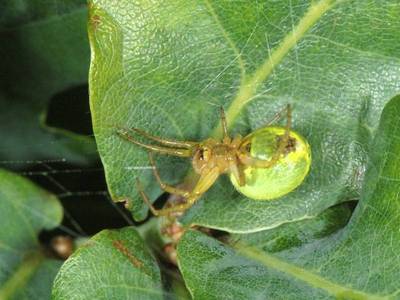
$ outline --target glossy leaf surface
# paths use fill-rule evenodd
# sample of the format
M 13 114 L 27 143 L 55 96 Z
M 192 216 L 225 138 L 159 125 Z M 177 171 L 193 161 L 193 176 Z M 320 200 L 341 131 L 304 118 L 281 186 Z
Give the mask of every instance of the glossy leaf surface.
M 285 240 L 286 247 L 278 250 L 264 246 L 266 240 L 274 241 L 272 234 L 275 230 L 281 238 L 291 235 L 279 228 L 266 232 L 265 238 L 246 242 L 245 238 L 233 246 L 237 249 L 228 247 L 198 232 L 188 232 L 181 241 L 178 249 L 180 266 L 187 284 L 195 299 L 218 299 L 222 295 L 228 299 L 380 299 L 398 299 L 400 282 L 398 268 L 400 261 L 398 250 L 400 246 L 399 219 L 400 159 L 398 154 L 400 150 L 400 126 L 398 120 L 400 109 L 400 99 L 398 95 L 385 107 L 381 123 L 371 148 L 370 157 L 361 199 L 348 225 L 334 234 L 321 239 L 311 239 L 300 242 Z M 288 231 L 294 236 L 304 230 L 310 230 L 309 220 Z
M 137 232 L 131 227 L 118 230 L 104 230 L 93 237 L 70 257 L 63 265 L 55 281 L 52 294 L 52 299 L 66 299 L 70 300 L 75 299 L 163 299 L 163 293 L 161 287 L 161 283 L 160 272 L 155 260 L 149 252 Z
M 283 223 L 310 218 L 336 203 L 359 197 L 369 144 L 378 124 L 380 114 L 386 102 L 400 91 L 400 70 L 398 29 L 400 25 L 400 4 L 396 0 L 374 1 L 337 1 L 331 0 L 309 1 L 193 1 L 143 2 L 92 0 L 90 7 L 89 33 L 93 55 L 90 74 L 90 95 L 95 134 L 105 169 L 110 192 L 115 200 L 127 200 L 136 219 L 144 219 L 148 209 L 137 193 L 134 182 L 137 177 L 143 182 L 150 197 L 154 199 L 161 193 L 150 171 L 146 151 L 121 139 L 115 132 L 118 127 L 137 127 L 162 137 L 197 141 L 212 136 L 220 136 L 218 106 L 223 105 L 226 111 L 231 133 L 247 134 L 264 125 L 288 103 L 293 104 L 293 128 L 305 137 L 311 145 L 313 161 L 309 175 L 298 189 L 276 201 L 253 201 L 238 194 L 227 178 L 223 176 L 182 219 L 185 224 L 198 224 L 231 232 L 253 232 L 275 227 Z M 187 172 L 187 163 L 163 156 L 157 162 L 164 180 L 172 184 L 181 182 Z

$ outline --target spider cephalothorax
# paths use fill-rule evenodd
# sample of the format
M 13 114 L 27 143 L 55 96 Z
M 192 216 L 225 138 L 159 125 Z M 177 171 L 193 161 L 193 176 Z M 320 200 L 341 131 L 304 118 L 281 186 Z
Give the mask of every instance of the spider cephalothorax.
M 181 203 L 174 206 L 158 210 L 153 207 L 143 190 L 138 189 L 144 200 L 155 215 L 167 215 L 178 212 L 183 212 L 194 204 L 213 184 L 221 174 L 227 173 L 237 190 L 250 198 L 260 200 L 274 199 L 290 192 L 302 182 L 309 170 L 311 159 L 309 146 L 305 139 L 291 129 L 291 109 L 289 104 L 286 109 L 287 115 L 287 122 L 285 127 L 273 126 L 267 126 L 259 129 L 245 137 L 238 135 L 232 139 L 228 134 L 224 111 L 221 108 L 221 119 L 223 134 L 223 138 L 220 140 L 209 138 L 201 142 L 180 141 L 168 140 L 153 136 L 141 130 L 134 128 L 129 130 L 158 143 L 160 145 L 145 144 L 138 141 L 125 129 L 119 129 L 118 134 L 127 140 L 149 150 L 149 157 L 153 168 L 154 174 L 162 189 L 170 193 L 182 196 L 186 199 L 186 203 Z M 188 191 L 170 186 L 162 182 L 154 163 L 152 152 L 155 152 L 177 156 L 191 158 L 194 171 L 200 176 L 192 191 Z M 281 115 L 279 114 L 273 119 L 275 120 Z
M 241 137 L 238 137 L 233 140 L 229 138 L 224 138 L 221 142 L 214 139 L 208 139 L 203 142 L 199 144 L 195 150 L 192 160 L 192 164 L 194 169 L 197 174 L 201 174 L 206 171 L 216 168 L 218 173 L 221 174 L 230 172 L 235 174 L 239 174 L 238 167 L 239 163 L 239 148 L 241 141 Z

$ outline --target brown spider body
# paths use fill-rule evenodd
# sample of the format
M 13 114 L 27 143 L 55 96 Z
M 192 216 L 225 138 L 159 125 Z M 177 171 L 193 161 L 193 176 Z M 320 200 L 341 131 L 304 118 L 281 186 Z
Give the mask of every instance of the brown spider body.
M 209 172 L 215 168 L 219 174 L 230 173 L 234 174 L 238 180 L 242 181 L 238 167 L 240 160 L 240 147 L 242 139 L 239 135 L 236 139 L 225 138 L 220 142 L 214 139 L 210 138 L 204 141 L 197 146 L 192 157 L 192 165 L 195 172 L 200 175 L 205 172 Z
M 133 128 L 129 130 L 158 143 L 159 145 L 141 143 L 130 135 L 128 130 L 124 129 L 120 129 L 117 133 L 125 139 L 133 143 L 149 150 L 149 158 L 153 168 L 154 175 L 163 190 L 169 193 L 183 197 L 187 201 L 184 203 L 179 203 L 172 207 L 168 207 L 160 210 L 155 209 L 141 187 L 138 185 L 138 189 L 145 202 L 150 208 L 154 215 L 169 215 L 180 214 L 189 208 L 211 187 L 221 174 L 226 173 L 233 177 L 239 186 L 246 185 L 245 168 L 249 167 L 258 168 L 270 168 L 275 165 L 282 155 L 288 152 L 288 146 L 293 147 L 290 134 L 291 118 L 291 109 L 289 104 L 286 109 L 287 113 L 287 122 L 286 127 L 282 129 L 283 133 L 278 137 L 276 150 L 268 160 L 253 157 L 250 152 L 252 135 L 251 134 L 243 138 L 239 135 L 232 139 L 228 135 L 226 121 L 224 112 L 221 108 L 221 117 L 223 134 L 223 138 L 219 141 L 213 138 L 209 138 L 201 142 L 180 141 L 168 140 L 153 136 L 139 129 Z M 200 176 L 192 191 L 185 190 L 167 185 L 161 179 L 159 175 L 153 159 L 152 152 L 156 152 L 181 157 L 191 158 L 194 171 Z M 276 115 L 273 121 L 280 117 L 280 113 Z

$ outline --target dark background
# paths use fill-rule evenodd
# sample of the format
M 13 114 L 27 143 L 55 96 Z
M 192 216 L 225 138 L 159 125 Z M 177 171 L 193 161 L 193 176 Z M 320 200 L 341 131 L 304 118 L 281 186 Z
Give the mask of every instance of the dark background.
M 122 204 L 114 204 L 108 194 L 101 162 L 97 152 L 92 129 L 88 93 L 88 76 L 90 61 L 90 50 L 87 35 L 87 14 L 86 1 L 80 0 L 63 1 L 25 0 L 18 1 L 7 0 L 0 3 L 0 168 L 4 168 L 26 177 L 40 186 L 58 196 L 64 208 L 64 219 L 61 227 L 49 232 L 42 232 L 41 241 L 48 242 L 54 235 L 69 235 L 74 237 L 92 235 L 104 228 L 119 228 L 133 223 L 129 213 L 124 208 Z

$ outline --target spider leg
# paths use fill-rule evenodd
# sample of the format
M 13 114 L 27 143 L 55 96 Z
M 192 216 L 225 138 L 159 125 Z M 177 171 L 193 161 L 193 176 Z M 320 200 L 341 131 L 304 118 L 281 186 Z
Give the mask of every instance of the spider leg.
M 144 201 L 149 207 L 152 213 L 156 216 L 168 216 L 174 213 L 184 212 L 192 206 L 201 196 L 203 194 L 209 189 L 216 180 L 219 177 L 220 173 L 218 168 L 214 168 L 210 170 L 205 172 L 201 176 L 192 192 L 190 192 L 188 197 L 186 198 L 186 202 L 181 204 L 176 205 L 171 207 L 158 210 L 152 205 L 148 198 L 143 191 L 139 189 L 139 191 L 142 196 Z
M 238 147 L 242 144 L 243 140 L 243 137 L 239 134 L 237 135 L 233 138 L 233 139 L 231 143 L 231 147 L 234 148 L 240 148 Z
M 271 167 L 276 164 L 276 163 L 280 158 L 280 157 L 284 152 L 287 145 L 289 141 L 290 130 L 291 126 L 291 107 L 288 103 L 287 108 L 287 122 L 285 130 L 285 132 L 279 142 L 279 144 L 278 148 L 273 155 L 271 159 L 267 160 L 263 160 L 252 157 L 247 153 L 243 154 L 242 153 L 239 157 L 240 161 L 245 165 L 261 168 L 267 168 Z
M 286 110 L 286 114 L 288 110 L 291 110 L 291 106 L 292 105 L 288 104 L 286 106 L 276 113 L 272 119 L 268 122 L 266 124 L 264 127 L 267 126 L 269 126 L 274 123 L 278 121 L 283 118 L 283 114 Z
M 158 211 L 152 204 L 148 197 L 145 193 L 142 186 L 140 181 L 136 177 L 136 187 L 146 205 L 147 205 L 152 213 L 157 216 L 157 211 Z
M 223 140 L 228 139 L 230 140 L 228 135 L 227 124 L 225 113 L 223 108 L 221 105 L 220 110 L 220 114 L 221 122 L 223 133 Z
M 239 186 L 244 186 L 246 182 L 244 173 L 243 166 L 237 158 L 237 161 L 230 163 L 229 170 L 230 174 L 231 172 L 239 184 Z
M 146 144 L 140 142 L 135 139 L 128 133 L 126 129 L 118 129 L 117 134 L 126 140 L 137 145 L 152 151 L 161 153 L 180 157 L 189 157 L 193 154 L 191 149 L 172 148 Z
M 156 179 L 162 190 L 171 194 L 174 194 L 179 195 L 185 197 L 185 198 L 189 196 L 190 192 L 189 192 L 185 190 L 174 187 L 166 184 L 162 181 L 155 163 L 153 156 L 151 152 L 148 153 L 149 157 L 149 160 L 153 170 L 153 173 Z
M 180 147 L 185 148 L 191 148 L 198 144 L 199 143 L 187 141 L 179 141 L 167 139 L 165 139 L 155 136 L 151 135 L 143 130 L 136 128 L 129 128 L 130 131 L 134 131 L 136 133 L 149 139 L 157 142 L 163 145 L 170 146 Z

